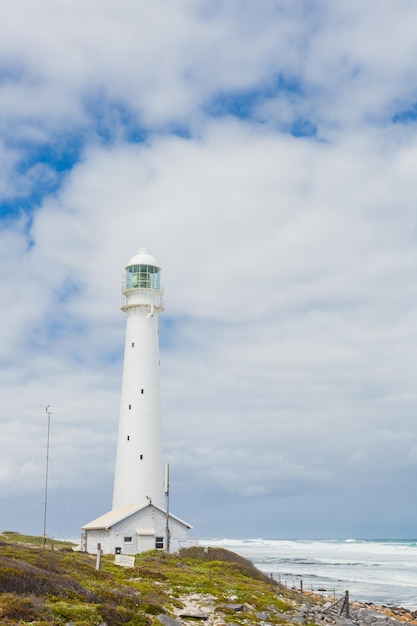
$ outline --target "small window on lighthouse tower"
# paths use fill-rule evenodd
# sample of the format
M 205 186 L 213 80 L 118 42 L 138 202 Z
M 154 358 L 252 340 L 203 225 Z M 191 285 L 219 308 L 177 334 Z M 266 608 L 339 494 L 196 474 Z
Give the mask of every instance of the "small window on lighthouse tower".
M 131 410 L 131 404 L 128 405 L 129 410 Z
M 133 348 L 135 346 L 134 342 L 132 342 L 131 347 Z
M 140 454 L 140 460 L 143 460 L 143 454 Z
M 141 392 L 142 396 L 144 394 L 144 390 L 142 387 Z

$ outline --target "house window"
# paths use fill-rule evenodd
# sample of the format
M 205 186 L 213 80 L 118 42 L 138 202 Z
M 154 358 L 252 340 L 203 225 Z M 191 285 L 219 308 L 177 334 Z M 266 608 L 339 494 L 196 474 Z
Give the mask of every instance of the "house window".
M 124 539 L 124 543 L 131 543 L 132 541 L 132 536 L 125 536 Z
M 155 548 L 159 549 L 163 549 L 164 547 L 164 538 L 162 537 L 156 537 L 155 540 Z

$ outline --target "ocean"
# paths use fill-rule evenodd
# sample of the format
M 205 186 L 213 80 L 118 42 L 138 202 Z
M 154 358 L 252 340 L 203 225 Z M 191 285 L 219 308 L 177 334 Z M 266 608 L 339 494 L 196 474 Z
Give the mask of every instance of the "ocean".
M 235 552 L 251 561 L 258 569 L 291 588 L 309 590 L 338 598 L 348 589 L 352 601 L 399 606 L 413 610 L 417 609 L 417 540 L 359 540 L 355 539 L 335 540 L 276 540 L 254 539 L 209 539 L 200 541 L 200 545 L 221 547 Z

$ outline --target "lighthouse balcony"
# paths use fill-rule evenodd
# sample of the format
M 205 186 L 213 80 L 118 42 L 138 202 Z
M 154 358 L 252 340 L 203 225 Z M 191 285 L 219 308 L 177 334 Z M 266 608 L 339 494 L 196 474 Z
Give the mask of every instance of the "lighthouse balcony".
M 150 289 L 132 289 L 123 291 L 122 308 L 124 311 L 130 308 L 141 307 L 148 307 L 152 312 L 155 310 L 159 312 L 164 311 L 164 304 L 162 294 L 163 294 L 162 290 L 157 291 Z

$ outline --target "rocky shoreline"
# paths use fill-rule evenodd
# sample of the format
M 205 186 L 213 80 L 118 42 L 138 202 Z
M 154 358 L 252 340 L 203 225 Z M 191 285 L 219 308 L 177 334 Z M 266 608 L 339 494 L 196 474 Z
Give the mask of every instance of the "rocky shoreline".
M 229 598 L 230 602 L 226 604 L 218 604 L 215 597 L 210 595 L 197 593 L 184 595 L 179 598 L 182 608 L 175 609 L 175 617 L 160 614 L 156 617 L 163 626 L 184 626 L 192 621 L 204 621 L 209 626 L 237 626 L 256 623 L 262 626 L 271 626 L 276 623 L 291 624 L 299 626 L 325 625 L 336 626 L 401 626 L 405 624 L 417 624 L 417 611 L 411 611 L 401 607 L 382 606 L 352 602 L 347 604 L 342 597 L 335 602 L 328 600 L 309 592 L 301 593 L 298 599 L 293 600 L 293 607 L 290 611 L 280 612 L 272 605 L 266 611 L 258 612 L 250 602 L 236 603 L 233 596 Z M 231 621 L 230 617 L 232 613 L 236 613 L 236 622 Z

